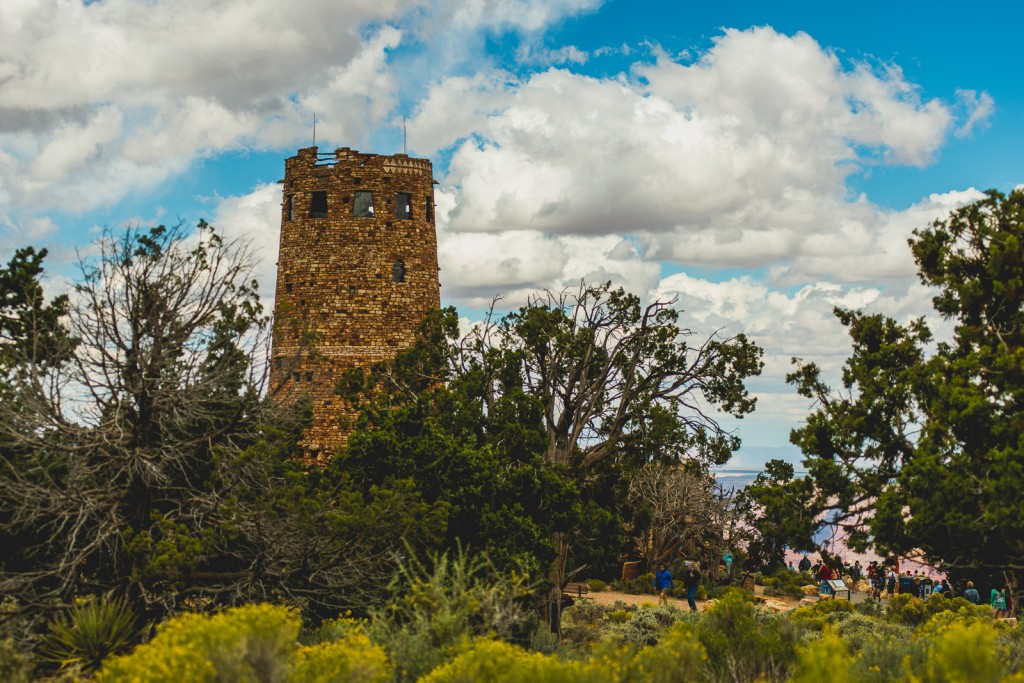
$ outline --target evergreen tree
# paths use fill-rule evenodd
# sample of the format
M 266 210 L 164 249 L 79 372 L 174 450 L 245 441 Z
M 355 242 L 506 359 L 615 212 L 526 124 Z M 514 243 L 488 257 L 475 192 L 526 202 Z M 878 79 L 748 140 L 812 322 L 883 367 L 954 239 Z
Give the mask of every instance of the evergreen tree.
M 936 288 L 935 310 L 955 325 L 951 339 L 933 345 L 931 332 L 922 319 L 904 325 L 883 316 L 838 309 L 837 316 L 849 329 L 854 351 L 843 368 L 841 392 L 832 390 L 821 380 L 818 366 L 802 363 L 789 378 L 801 394 L 816 399 L 818 406 L 791 438 L 804 451 L 807 481 L 791 480 L 756 496 L 766 513 L 785 527 L 789 542 L 800 548 L 826 520 L 845 527 L 855 548 L 874 546 L 882 555 L 917 553 L 948 570 L 985 575 L 999 573 L 1018 593 L 1024 564 L 1024 509 L 1019 502 L 1024 476 L 1024 190 L 1006 196 L 996 191 L 915 233 L 910 243 L 922 282 Z

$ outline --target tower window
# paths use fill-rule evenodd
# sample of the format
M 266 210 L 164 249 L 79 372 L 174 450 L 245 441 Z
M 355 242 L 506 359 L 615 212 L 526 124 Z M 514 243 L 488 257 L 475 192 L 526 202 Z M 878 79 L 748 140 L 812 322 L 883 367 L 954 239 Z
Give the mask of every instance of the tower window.
M 328 200 L 326 191 L 313 191 L 311 197 L 310 218 L 328 218 Z
M 434 211 L 433 202 L 432 198 L 428 196 L 425 203 L 425 220 L 429 223 L 433 223 L 434 219 Z
M 374 217 L 373 197 L 371 191 L 357 191 L 354 193 L 353 208 L 353 217 Z
M 292 293 L 293 289 L 293 284 L 290 282 L 286 282 L 285 285 L 285 289 L 286 293 Z
M 405 267 L 403 261 L 398 261 L 394 262 L 392 269 L 392 281 L 396 283 L 401 283 L 405 281 Z
M 312 381 L 313 379 L 313 372 L 309 371 L 305 372 L 305 377 L 306 381 Z
M 287 221 L 293 221 L 295 217 L 295 211 L 294 194 L 288 194 L 285 198 L 285 212 Z
M 412 218 L 411 205 L 411 195 L 408 193 L 400 193 L 402 192 L 396 194 L 395 217 L 402 220 L 408 220 Z
M 301 373 L 297 372 L 293 372 L 292 374 L 293 380 L 297 382 L 301 380 Z

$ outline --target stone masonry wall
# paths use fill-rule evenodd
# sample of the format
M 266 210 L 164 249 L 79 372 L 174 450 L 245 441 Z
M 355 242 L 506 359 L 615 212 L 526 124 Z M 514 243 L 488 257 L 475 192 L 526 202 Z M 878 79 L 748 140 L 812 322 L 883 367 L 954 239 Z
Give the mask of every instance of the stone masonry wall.
M 402 155 L 379 156 L 341 148 L 330 154 L 321 154 L 313 146 L 286 160 L 283 184 L 282 221 L 275 301 L 275 325 L 270 372 L 271 387 L 285 401 L 308 395 L 313 406 L 313 422 L 301 443 L 307 459 L 326 461 L 348 437 L 342 424 L 352 420 L 333 389 L 344 370 L 388 359 L 414 342 L 416 330 L 428 311 L 440 305 L 432 168 L 431 161 Z M 409 194 L 409 217 L 404 216 L 406 201 L 396 206 L 399 193 Z M 372 215 L 354 215 L 367 212 L 366 199 L 372 197 Z

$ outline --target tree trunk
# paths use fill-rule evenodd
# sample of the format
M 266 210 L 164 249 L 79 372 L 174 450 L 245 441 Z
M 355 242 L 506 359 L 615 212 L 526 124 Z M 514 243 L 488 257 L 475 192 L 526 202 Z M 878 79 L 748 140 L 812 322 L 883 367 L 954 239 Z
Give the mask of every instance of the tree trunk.
M 556 532 L 551 536 L 556 550 L 556 556 L 549 570 L 548 576 L 553 585 L 549 594 L 548 611 L 548 620 L 551 633 L 555 634 L 560 641 L 562 636 L 561 629 L 562 590 L 565 583 L 566 567 L 569 549 L 567 534 L 563 532 Z

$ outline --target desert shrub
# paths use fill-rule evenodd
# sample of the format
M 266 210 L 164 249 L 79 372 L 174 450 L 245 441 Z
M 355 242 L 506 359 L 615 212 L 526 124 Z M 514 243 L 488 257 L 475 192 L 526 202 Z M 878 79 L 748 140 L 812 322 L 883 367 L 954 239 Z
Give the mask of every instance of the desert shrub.
M 841 620 L 853 612 L 853 605 L 847 600 L 824 600 L 811 605 L 800 607 L 789 614 L 790 620 L 804 628 L 821 632 L 827 624 Z
M 824 680 L 833 683 L 850 683 L 861 681 L 851 671 L 854 660 L 843 640 L 831 630 L 826 630 L 819 639 L 799 648 L 796 672 L 792 679 L 793 683 L 819 683 Z
M 631 614 L 631 618 L 613 624 L 608 630 L 609 636 L 626 643 L 638 649 L 642 647 L 656 644 L 660 639 L 661 633 L 677 621 L 683 611 L 673 606 L 661 606 L 657 607 L 642 607 Z
M 830 634 L 840 638 L 845 648 L 853 657 L 849 672 L 852 679 L 864 683 L 888 683 L 892 681 L 905 680 L 904 662 L 916 647 L 912 628 L 856 613 L 835 612 L 827 617 L 845 617 L 826 626 L 820 641 L 824 641 Z M 824 657 L 835 656 L 834 651 L 830 656 L 827 645 L 817 652 Z
M 863 683 L 890 683 L 894 681 L 906 681 L 906 663 L 918 646 L 911 637 L 897 638 L 886 636 L 862 641 L 862 646 L 856 657 L 852 668 L 855 678 Z M 850 641 L 844 637 L 844 641 L 850 646 Z
M 628 622 L 633 617 L 633 610 L 625 609 L 616 609 L 606 613 L 605 617 L 609 622 L 621 624 Z
M 996 647 L 996 631 L 991 624 L 979 623 L 968 624 L 952 623 L 931 638 L 924 641 L 908 659 L 910 667 L 910 678 L 923 683 L 939 682 L 994 683 L 1004 680 L 1009 671 Z
M 756 607 L 751 596 L 738 589 L 731 589 L 705 613 L 696 628 L 697 635 L 708 656 L 708 669 L 712 680 L 751 681 L 760 678 L 775 681 L 785 680 L 795 662 L 796 657 L 795 646 L 798 639 L 798 631 L 788 619 L 778 618 Z
M 885 610 L 881 602 L 872 599 L 868 599 L 854 605 L 855 612 L 862 615 L 872 617 L 882 617 Z
M 455 655 L 463 643 L 476 637 L 487 636 L 510 639 L 530 626 L 528 615 L 520 603 L 529 591 L 525 585 L 525 574 L 498 572 L 485 555 L 473 555 L 459 547 L 455 552 L 431 556 L 430 567 L 413 559 L 398 567 L 398 575 L 390 587 L 391 596 L 385 605 L 371 614 L 369 633 L 376 641 L 385 645 L 396 669 L 397 680 L 414 680 Z
M 612 676 L 616 672 L 602 671 L 592 664 L 574 661 L 561 661 L 556 658 L 535 653 L 529 653 L 511 644 L 488 640 L 482 640 L 476 642 L 468 649 L 420 679 L 420 683 L 476 683 L 483 680 L 492 683 L 595 683 L 618 680 Z
M 951 615 L 956 618 L 963 619 L 985 618 L 990 620 L 992 615 L 991 608 L 986 605 L 975 605 L 961 597 L 949 598 L 933 593 L 925 603 L 926 621 L 937 615 Z
M 298 637 L 299 645 L 310 646 L 333 642 L 347 638 L 351 635 L 365 632 L 366 621 L 352 618 L 347 616 L 325 620 L 313 629 L 301 631 Z
M 136 648 L 131 654 L 107 659 L 99 676 L 103 683 L 146 681 L 150 683 L 203 683 L 207 681 L 284 681 L 291 666 L 291 658 L 299 628 L 299 617 L 287 608 L 259 603 L 232 609 L 213 616 L 187 614 L 170 620 L 153 640 Z
M 392 669 L 386 653 L 382 647 L 372 643 L 366 634 L 354 629 L 337 640 L 301 648 L 295 653 L 293 667 L 288 680 L 294 683 L 384 683 L 392 678 Z
M 27 657 L 21 651 L 13 638 L 4 638 L 0 643 L 0 680 L 9 683 L 27 683 L 30 679 L 30 671 L 31 667 Z
M 859 614 L 855 612 L 845 618 L 830 625 L 830 629 L 840 636 L 853 654 L 861 653 L 870 644 L 891 640 L 896 642 L 905 643 L 911 642 L 913 638 L 913 631 L 910 627 Z
M 917 638 L 931 638 L 936 636 L 953 624 L 967 625 L 977 623 L 982 623 L 989 626 L 997 631 L 1009 630 L 1013 628 L 1003 622 L 993 622 L 990 609 L 986 606 L 976 606 L 965 602 L 967 607 L 938 611 L 926 618 L 925 622 L 917 627 L 916 634 Z
M 925 620 L 926 614 L 924 601 L 908 594 L 897 594 L 890 599 L 886 615 L 887 619 L 893 622 L 912 626 L 916 626 Z
M 1019 675 L 1024 675 L 1024 628 L 1018 627 L 1012 628 L 998 629 L 997 646 L 1003 657 L 1009 671 Z
M 107 657 L 126 651 L 134 642 L 138 635 L 137 619 L 129 606 L 123 599 L 105 600 L 93 599 L 79 605 L 49 624 L 49 631 L 43 639 L 40 649 L 40 658 L 44 661 L 59 665 L 61 669 L 76 667 L 87 673 L 98 669 Z
M 608 585 L 605 581 L 598 579 L 591 579 L 586 582 L 588 587 L 591 592 L 602 592 L 608 590 Z
M 707 662 L 707 654 L 697 638 L 691 625 L 683 623 L 677 623 L 664 632 L 656 646 L 644 648 L 637 654 L 632 667 L 636 674 L 634 680 L 650 683 L 687 683 L 705 680 L 705 670 Z
M 765 586 L 763 594 L 768 597 L 778 596 L 783 597 L 802 598 L 804 595 L 801 585 L 785 584 L 781 585 L 777 584 Z
M 771 577 L 771 583 L 766 583 L 765 595 L 772 595 L 785 596 L 799 598 L 804 597 L 803 588 L 808 583 L 808 579 L 801 573 L 790 571 L 786 567 L 775 572 Z
M 737 589 L 733 586 L 706 586 L 702 585 L 701 588 L 705 591 L 704 599 L 720 599 L 728 592 Z M 700 595 L 700 589 L 697 594 Z
M 654 573 L 647 573 L 618 583 L 619 591 L 624 593 L 637 595 L 642 594 L 654 594 Z
M 588 600 L 576 601 L 573 606 L 563 611 L 563 623 L 570 623 L 595 626 L 604 620 L 605 616 L 610 609 Z

